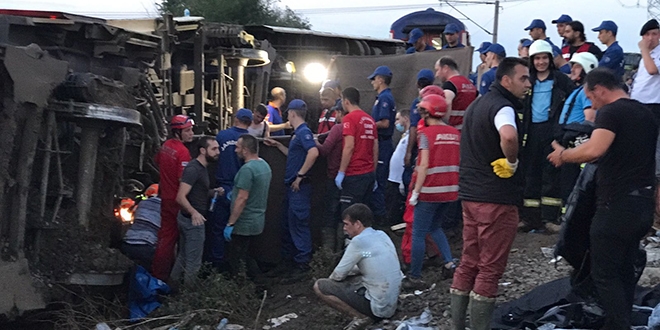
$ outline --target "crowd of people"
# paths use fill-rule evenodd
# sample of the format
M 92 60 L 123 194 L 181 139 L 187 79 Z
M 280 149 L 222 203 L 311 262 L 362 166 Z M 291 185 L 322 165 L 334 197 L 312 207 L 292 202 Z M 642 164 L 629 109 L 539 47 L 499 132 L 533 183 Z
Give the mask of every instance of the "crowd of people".
M 580 173 L 580 164 L 597 161 L 597 208 L 590 233 L 592 275 L 598 299 L 606 314 L 605 329 L 629 329 L 634 287 L 633 256 L 643 235 L 652 227 L 655 199 L 658 126 L 655 118 L 660 115 L 660 27 L 654 19 L 643 25 L 639 45 L 642 59 L 631 87 L 624 84 L 623 52 L 616 42 L 617 25 L 610 20 L 593 29 L 607 48 L 604 52 L 586 40 L 584 25 L 565 14 L 553 21 L 562 40 L 560 48 L 550 41 L 543 21 L 535 18 L 526 29 L 532 39 L 521 39 L 517 57 L 508 57 L 502 44 L 483 42 L 478 49 L 482 61 L 471 77 L 461 76 L 457 62 L 447 55 L 438 59 L 433 70 L 420 70 L 415 83 L 420 93 L 408 109 L 398 110 L 389 86 L 395 77 L 388 66 L 378 66 L 368 78 L 377 96 L 370 114 L 360 108 L 360 92 L 354 87 L 341 88 L 338 81 L 327 81 L 319 93 L 322 108 L 316 133 L 307 124 L 307 103 L 297 98 L 288 103 L 285 116 L 286 91 L 278 86 L 271 91 L 271 101 L 253 110 L 241 109 L 235 113 L 233 126 L 212 137 L 199 138 L 192 156 L 184 144 L 193 141 L 193 120 L 180 114 L 171 119 L 171 135 L 155 158 L 161 173 L 159 192 L 160 216 L 158 236 L 145 240 L 155 245 L 151 270 L 155 277 L 173 284 L 195 281 L 202 261 L 235 275 L 243 263 L 250 279 L 261 271 L 248 252 L 253 240 L 263 232 L 272 173 L 269 164 L 259 157 L 259 139 L 286 156 L 284 183 L 286 193 L 282 209 L 282 265 L 273 271 L 276 276 L 295 277 L 309 273 L 313 247 L 310 227 L 312 187 L 309 172 L 319 156 L 328 158 L 321 245 L 344 255 L 328 279 L 317 280 L 313 289 L 323 302 L 354 317 L 347 329 L 362 329 L 377 320 L 394 315 L 400 288 L 414 290 L 429 287 L 422 277 L 424 257 L 441 259 L 443 275 L 454 280 L 450 288 L 452 329 L 465 330 L 468 307 L 471 330 L 489 329 L 497 291 L 517 231 L 559 232 L 563 209 Z M 443 228 L 463 221 L 463 247 L 460 260 L 454 259 Z M 403 266 L 391 239 L 383 231 L 403 220 L 406 224 L 401 246 Z M 425 43 L 421 29 L 410 31 L 408 53 L 434 50 Z M 446 48 L 464 47 L 458 39 L 459 28 L 450 23 L 445 29 Z M 288 147 L 275 138 L 287 130 L 293 130 Z M 214 186 L 206 167 L 217 161 Z M 402 134 L 397 144 L 392 143 L 395 130 Z

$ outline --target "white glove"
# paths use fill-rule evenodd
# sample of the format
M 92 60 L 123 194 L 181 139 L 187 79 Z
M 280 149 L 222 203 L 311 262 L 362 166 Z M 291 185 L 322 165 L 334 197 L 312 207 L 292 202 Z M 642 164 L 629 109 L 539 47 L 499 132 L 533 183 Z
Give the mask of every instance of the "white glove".
M 415 206 L 418 202 L 419 193 L 413 191 L 409 200 L 409 204 L 413 206 Z
M 399 187 L 399 191 L 401 195 L 405 197 L 405 185 L 402 183 L 400 183 L 398 189 Z

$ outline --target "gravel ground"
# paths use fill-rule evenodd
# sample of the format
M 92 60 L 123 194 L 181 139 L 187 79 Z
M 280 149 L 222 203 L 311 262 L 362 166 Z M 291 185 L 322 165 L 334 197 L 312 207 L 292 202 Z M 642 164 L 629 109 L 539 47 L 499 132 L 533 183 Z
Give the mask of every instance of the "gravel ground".
M 556 265 L 549 262 L 551 258 L 544 256 L 541 247 L 553 247 L 558 235 L 530 234 L 519 233 L 516 238 L 509 259 L 507 269 L 500 282 L 500 291 L 497 299 L 498 303 L 516 299 L 539 285 L 568 275 L 570 267 L 562 261 Z M 283 324 L 275 329 L 342 329 L 351 319 L 322 304 L 314 295 L 311 289 L 313 280 L 301 283 L 271 288 L 264 309 L 264 320 L 294 312 L 298 317 Z M 397 312 L 392 318 L 374 325 L 369 329 L 395 329 L 399 321 L 420 315 L 427 306 L 434 317 L 429 325 L 444 329 L 449 329 L 449 304 L 450 300 L 448 292 L 451 283 L 450 279 L 443 280 L 440 267 L 427 267 L 423 273 L 424 280 L 430 283 L 435 283 L 435 288 L 419 295 L 401 293 Z M 448 232 L 456 258 L 460 256 L 460 242 Z

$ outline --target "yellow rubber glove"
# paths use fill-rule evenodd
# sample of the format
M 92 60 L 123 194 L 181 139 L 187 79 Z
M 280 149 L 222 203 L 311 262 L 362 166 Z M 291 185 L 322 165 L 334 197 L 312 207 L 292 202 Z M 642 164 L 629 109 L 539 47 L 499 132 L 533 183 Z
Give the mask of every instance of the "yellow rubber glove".
M 490 164 L 493 168 L 494 173 L 499 177 L 506 179 L 512 177 L 516 171 L 518 164 L 518 159 L 515 163 L 511 163 L 505 158 L 501 158 L 494 161 Z

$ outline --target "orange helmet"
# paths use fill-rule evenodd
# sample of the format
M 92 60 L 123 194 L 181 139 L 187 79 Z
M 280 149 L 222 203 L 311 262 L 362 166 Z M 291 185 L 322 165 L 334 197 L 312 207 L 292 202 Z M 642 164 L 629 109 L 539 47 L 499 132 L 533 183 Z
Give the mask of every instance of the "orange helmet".
M 133 199 L 129 198 L 125 198 L 121 200 L 120 205 L 121 208 L 130 208 L 134 206 L 135 205 L 135 201 Z
M 425 109 L 431 117 L 439 118 L 443 117 L 446 113 L 447 109 L 446 99 L 439 95 L 432 94 L 424 97 L 418 106 Z
M 423 98 L 428 95 L 440 95 L 444 96 L 444 91 L 441 87 L 434 85 L 430 85 L 425 87 L 419 92 L 420 97 Z
M 184 129 L 189 127 L 193 127 L 194 123 L 193 119 L 185 115 L 177 115 L 173 117 L 172 118 L 170 124 L 171 128 L 174 129 Z
M 145 190 L 144 195 L 148 197 L 153 197 L 158 195 L 159 191 L 159 184 L 152 184 Z

